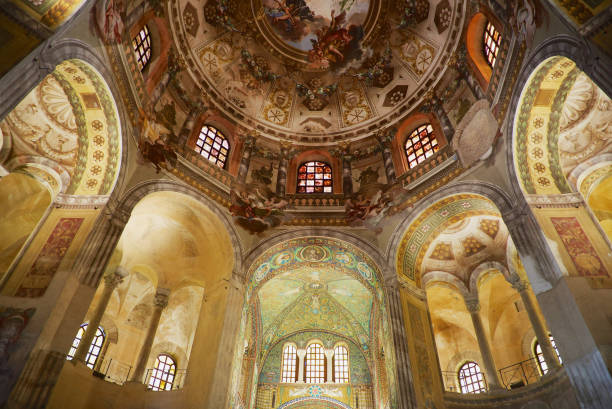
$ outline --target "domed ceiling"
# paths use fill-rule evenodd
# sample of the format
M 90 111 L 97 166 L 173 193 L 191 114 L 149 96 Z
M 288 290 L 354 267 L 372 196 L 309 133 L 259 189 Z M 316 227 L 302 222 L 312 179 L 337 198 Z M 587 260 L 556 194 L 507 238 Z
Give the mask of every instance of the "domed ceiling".
M 256 128 L 268 137 L 317 144 L 360 139 L 399 120 L 421 102 L 426 92 L 434 86 L 443 73 L 446 61 L 456 46 L 463 22 L 465 3 L 454 0 L 413 0 L 393 1 L 371 0 L 209 0 L 203 5 L 193 0 L 172 0 L 170 19 L 177 47 L 183 55 L 189 74 L 217 108 L 247 128 Z

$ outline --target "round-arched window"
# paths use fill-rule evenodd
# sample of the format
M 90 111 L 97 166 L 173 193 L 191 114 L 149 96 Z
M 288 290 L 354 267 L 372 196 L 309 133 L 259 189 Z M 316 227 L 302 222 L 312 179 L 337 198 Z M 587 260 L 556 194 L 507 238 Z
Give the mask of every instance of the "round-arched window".
M 176 362 L 172 357 L 166 354 L 160 354 L 156 359 L 155 364 L 148 381 L 148 387 L 155 391 L 172 390 L 174 379 L 176 372 Z
M 425 124 L 416 128 L 408 137 L 405 142 L 405 151 L 408 163 L 410 169 L 414 168 L 430 157 L 439 150 L 439 144 L 434 134 L 434 130 L 432 124 Z
M 462 394 L 473 393 L 481 393 L 486 392 L 486 387 L 484 377 L 478 364 L 472 361 L 468 361 L 459 369 L 458 376 L 460 389 Z
M 227 139 L 219 130 L 212 126 L 208 125 L 204 125 L 201 129 L 196 145 L 195 150 L 204 157 L 221 168 L 225 167 L 229 155 L 230 145 Z
M 301 164 L 298 168 L 297 179 L 297 193 L 333 193 L 333 188 L 332 169 L 330 165 L 324 162 L 314 161 L 310 161 Z

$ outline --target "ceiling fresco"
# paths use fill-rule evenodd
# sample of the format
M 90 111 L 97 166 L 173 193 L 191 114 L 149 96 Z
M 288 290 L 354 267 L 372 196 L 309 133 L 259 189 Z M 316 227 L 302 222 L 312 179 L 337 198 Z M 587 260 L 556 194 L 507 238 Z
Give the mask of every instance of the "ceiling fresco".
M 203 8 L 195 7 L 189 0 L 174 0 L 171 8 L 176 14 L 169 19 L 188 44 L 176 44 L 183 54 L 189 74 L 220 110 L 248 128 L 257 127 L 264 135 L 274 138 L 331 142 L 368 136 L 378 121 L 388 125 L 401 119 L 400 113 L 419 105 L 427 90 L 441 78 L 448 59 L 457 45 L 459 31 L 450 28 L 460 26 L 464 17 L 466 3 L 453 0 L 414 0 L 408 16 L 404 14 L 404 2 L 372 0 L 253 0 L 249 2 L 209 0 Z

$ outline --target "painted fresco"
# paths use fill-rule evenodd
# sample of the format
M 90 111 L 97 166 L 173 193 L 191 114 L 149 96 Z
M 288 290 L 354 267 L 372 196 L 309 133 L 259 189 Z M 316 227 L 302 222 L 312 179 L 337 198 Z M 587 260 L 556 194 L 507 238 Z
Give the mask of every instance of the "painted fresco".
M 76 235 L 84 219 L 82 218 L 61 218 L 58 222 L 38 256 L 24 278 L 21 284 L 17 290 L 14 296 L 32 298 L 41 297 L 45 292 Z
M 326 68 L 343 66 L 351 60 L 360 58 L 362 54 L 360 42 L 364 35 L 363 27 L 369 8 L 369 0 L 263 0 L 264 12 L 275 33 L 288 45 L 308 53 L 308 61 L 313 68 Z
M 551 217 L 551 221 L 574 264 L 579 275 L 585 277 L 609 277 L 601 260 L 576 217 Z

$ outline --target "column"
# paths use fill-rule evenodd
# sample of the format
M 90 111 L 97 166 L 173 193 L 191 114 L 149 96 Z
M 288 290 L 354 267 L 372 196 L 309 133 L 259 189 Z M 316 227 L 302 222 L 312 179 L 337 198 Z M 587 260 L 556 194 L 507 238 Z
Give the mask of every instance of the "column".
M 201 107 L 193 107 L 189 112 L 178 135 L 178 146 L 184 146 L 187 142 L 193 130 L 195 123 L 196 118 L 197 118 L 201 111 Z
M 143 382 L 143 377 L 150 354 L 163 309 L 167 306 L 170 291 L 168 289 L 158 288 L 154 300 L 154 309 L 145 338 L 143 346 L 141 348 L 137 364 L 133 373 L 132 380 L 136 382 Z
M 537 340 L 542 350 L 545 361 L 550 369 L 551 372 L 560 367 L 560 364 L 544 323 L 537 313 L 535 304 L 529 294 L 528 289 L 528 283 L 521 280 L 517 280 L 510 284 L 515 288 L 521 297 L 530 321 L 536 335 Z
M 296 363 L 298 366 L 298 378 L 297 382 L 305 382 L 304 364 L 305 360 L 306 350 L 304 349 L 298 349 L 297 351 L 297 355 L 298 359 Z
M 452 66 L 458 71 L 462 79 L 464 79 L 469 88 L 472 93 L 478 100 L 482 99 L 486 99 L 486 96 L 480 85 L 474 77 L 470 69 L 466 64 L 466 54 L 467 52 L 464 46 L 461 46 L 453 55 L 448 63 Z
M 521 201 L 506 211 L 502 212 L 502 216 L 517 250 L 540 308 L 552 333 L 555 334 L 555 342 L 561 353 L 563 360 L 563 367 L 571 383 L 581 408 L 596 409 L 608 409 L 612 398 L 612 377 L 607 369 L 606 364 L 571 290 L 564 279 L 558 264 L 540 227 L 526 202 Z
M 120 267 L 113 273 L 109 274 L 104 277 L 103 291 L 100 299 L 90 319 L 85 332 L 79 343 L 79 344 L 74 356 L 74 361 L 85 361 L 88 352 L 92 341 L 100 324 L 102 318 L 105 312 L 111 297 L 113 291 L 123 280 L 128 275 L 127 271 Z
M 284 144 L 281 146 L 279 158 L 279 164 L 277 176 L 277 180 L 276 191 L 277 195 L 281 197 L 285 196 L 286 191 L 287 175 L 289 149 L 289 146 Z
M 329 349 L 331 350 L 326 349 L 324 352 L 326 357 L 327 363 L 327 375 L 326 382 L 328 383 L 332 383 L 333 381 L 333 367 L 332 362 L 334 354 L 334 349 Z
M 489 391 L 493 391 L 502 389 L 497 370 L 494 361 L 490 345 L 479 313 L 480 306 L 477 298 L 466 298 L 465 301 L 467 308 L 470 313 L 479 347 L 483 361 L 484 370 L 487 378 L 488 387 Z
M 381 148 L 382 157 L 383 157 L 385 171 L 388 183 L 391 184 L 395 183 L 396 179 L 396 176 L 392 157 L 391 142 L 393 138 L 393 129 L 391 128 L 380 131 L 376 136 Z
M 396 368 L 397 374 L 397 385 L 398 389 L 397 393 L 399 409 L 408 409 L 416 407 L 416 399 L 415 395 L 410 361 L 407 346 L 406 344 L 407 340 L 400 294 L 400 284 L 396 276 L 385 282 L 385 286 L 390 322 L 395 353 Z
M 249 134 L 244 134 L 244 147 L 238 172 L 237 180 L 242 183 L 246 183 L 247 176 L 253 150 L 255 146 L 255 135 Z
M 353 184 L 351 166 L 352 155 L 346 150 L 342 155 L 342 162 L 343 170 L 342 174 L 343 192 L 346 195 L 353 195 Z
M 432 112 L 436 115 L 439 120 L 444 134 L 449 144 L 454 134 L 454 128 L 451 121 L 443 107 L 442 101 L 440 99 L 436 94 L 434 90 L 432 90 L 425 96 L 425 103 L 423 107 L 424 110 Z
M 151 107 L 155 107 L 157 103 L 167 88 L 170 83 L 182 69 L 184 63 L 178 55 L 171 49 L 168 55 L 168 60 L 167 69 L 159 82 L 156 86 L 151 95 Z

